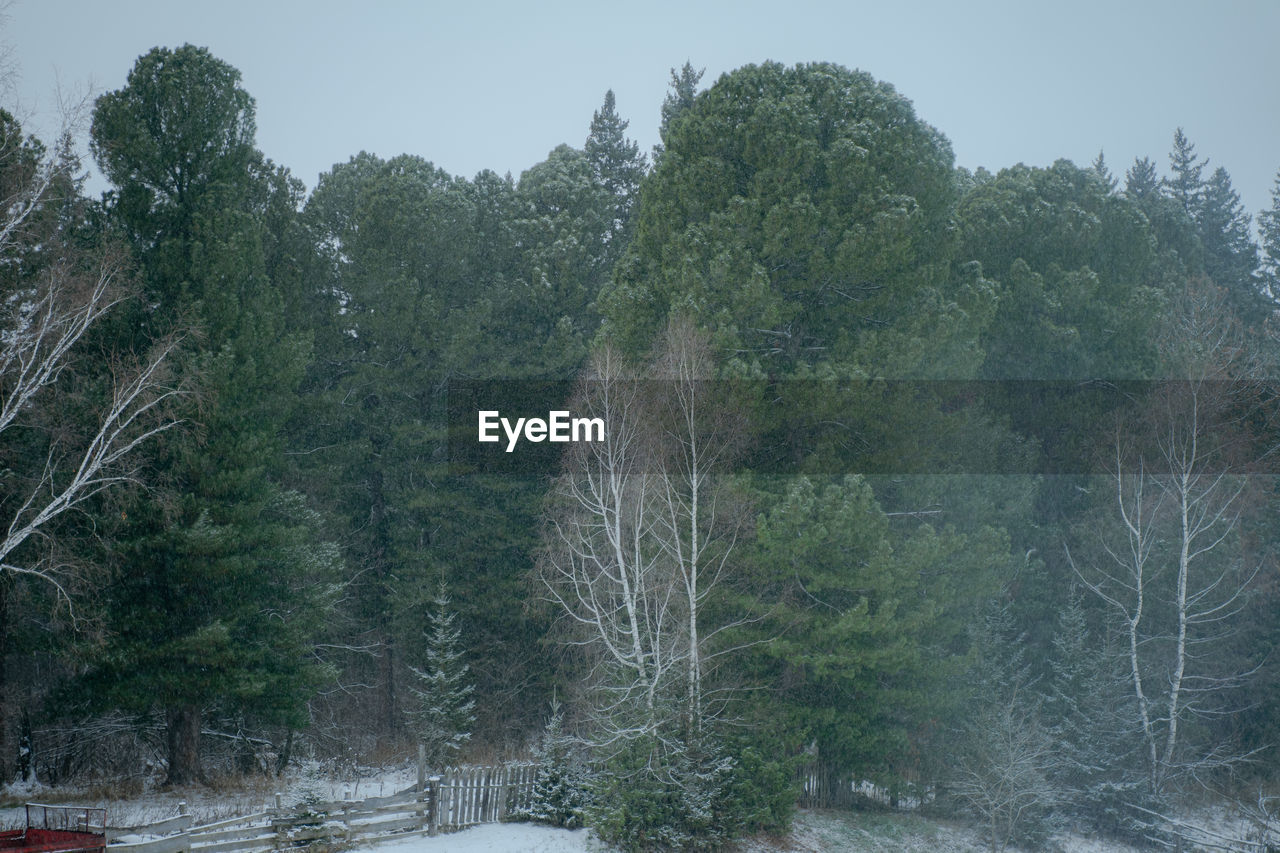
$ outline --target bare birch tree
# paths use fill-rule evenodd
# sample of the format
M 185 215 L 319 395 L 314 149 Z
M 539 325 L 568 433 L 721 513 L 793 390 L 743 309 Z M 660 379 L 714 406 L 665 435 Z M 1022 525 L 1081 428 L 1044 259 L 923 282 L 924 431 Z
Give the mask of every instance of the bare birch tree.
M 740 532 L 741 516 L 736 502 L 721 486 L 719 476 L 737 444 L 737 413 L 713 395 L 711 350 L 692 327 L 676 321 L 667 330 L 663 354 L 653 372 L 662 393 L 656 395 L 657 418 L 662 424 L 662 447 L 654 465 L 659 487 L 655 492 L 655 531 L 660 552 L 675 569 L 686 623 L 685 706 L 690 735 L 699 736 L 708 713 L 714 717 L 721 703 L 708 707 L 704 672 L 715 653 L 711 650 L 716 636 L 733 625 L 720 625 L 704 633 L 699 621 L 710 598 L 721 585 Z
M 594 358 L 574 407 L 579 416 L 604 420 L 604 441 L 574 444 L 566 459 L 567 469 L 554 486 L 555 507 L 549 519 L 540 574 L 549 596 L 572 626 L 568 641 L 589 650 L 595 662 L 589 679 L 602 699 L 593 710 L 593 724 L 604 743 L 658 733 L 660 701 L 684 654 L 674 636 L 676 591 L 653 543 L 652 491 L 657 487 L 645 444 L 642 385 L 614 351 L 605 349 Z
M 1128 450 L 1123 436 L 1117 433 L 1111 481 L 1119 536 L 1100 542 L 1102 558 L 1086 566 L 1070 561 L 1079 578 L 1113 613 L 1122 642 L 1134 730 L 1141 741 L 1150 791 L 1161 795 L 1177 782 L 1244 759 L 1222 745 L 1189 744 L 1187 727 L 1193 719 L 1223 713 L 1225 697 L 1250 674 L 1223 665 L 1220 652 L 1236 629 L 1233 618 L 1241 613 L 1255 572 L 1246 569 L 1235 543 L 1248 480 L 1232 469 L 1222 450 L 1220 413 L 1230 409 L 1229 384 L 1199 379 L 1161 383 L 1147 406 L 1144 450 Z
M 110 390 L 94 413 L 90 429 L 73 429 L 63 422 L 72 416 L 58 407 L 58 392 L 84 364 L 77 361 L 87 333 L 128 295 L 121 281 L 125 264 L 119 254 L 103 250 L 93 257 L 69 244 L 59 210 L 74 192 L 73 161 L 64 152 L 49 154 L 37 143 L 22 139 L 19 125 L 5 114 L 0 138 L 0 191 L 4 205 L 0 220 L 0 280 L 4 289 L 0 312 L 0 440 L 8 443 L 19 430 L 39 428 L 49 433 L 42 458 L 23 457 L 0 506 L 0 572 L 37 577 L 52 584 L 65 601 L 71 601 L 64 571 L 44 554 L 23 547 L 45 536 L 54 521 L 106 489 L 136 478 L 136 449 L 176 423 L 168 414 L 167 401 L 181 391 L 167 371 L 166 360 L 177 344 L 176 337 L 160 341 L 143 358 L 109 357 Z
M 601 418 L 605 424 L 605 441 L 577 444 L 567 457 L 566 470 L 557 483 L 542 564 L 542 578 L 550 598 L 576 628 L 571 641 L 592 651 L 596 663 L 590 679 L 601 700 L 594 709 L 594 722 L 603 743 L 651 735 L 675 749 L 700 735 L 707 720 L 724 706 L 718 694 L 709 702 L 705 678 L 716 636 L 727 626 L 704 627 L 707 604 L 723 582 L 738 535 L 740 514 L 717 478 L 733 445 L 733 416 L 711 399 L 711 355 L 692 329 L 672 326 L 663 355 L 644 379 L 625 368 L 616 354 L 606 349 L 595 358 L 575 408 L 576 415 Z

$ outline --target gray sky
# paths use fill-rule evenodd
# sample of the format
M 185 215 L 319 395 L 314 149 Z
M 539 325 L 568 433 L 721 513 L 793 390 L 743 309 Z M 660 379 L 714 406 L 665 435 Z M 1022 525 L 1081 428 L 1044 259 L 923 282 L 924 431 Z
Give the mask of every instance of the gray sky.
M 98 92 L 120 87 L 138 55 L 157 45 L 198 44 L 241 70 L 245 88 L 257 99 L 258 147 L 313 188 L 317 175 L 363 149 L 387 157 L 406 152 L 423 156 L 452 173 L 470 177 L 485 167 L 517 176 L 562 141 L 580 146 L 606 89 L 613 88 L 631 133 L 646 151 L 657 141 L 657 123 L 670 69 L 688 60 L 705 69 L 704 87 L 732 68 L 770 59 L 788 63 L 825 60 L 868 71 L 914 101 L 918 114 L 950 138 L 960 165 L 996 169 L 1019 162 L 1043 166 L 1062 156 L 1086 165 L 1101 148 L 1118 174 L 1138 155 L 1153 156 L 1164 167 L 1174 129 L 1182 125 L 1202 156 L 1227 168 L 1250 213 L 1268 207 L 1280 159 L 1280 1 L 1064 0 L 1051 4 L 1027 0 L 832 2 L 637 2 L 294 2 L 223 0 L 198 4 L 173 0 L 16 0 L 0 38 L 12 47 L 20 75 L 17 94 L 36 125 L 46 120 L 57 75 L 64 87 L 91 81 Z

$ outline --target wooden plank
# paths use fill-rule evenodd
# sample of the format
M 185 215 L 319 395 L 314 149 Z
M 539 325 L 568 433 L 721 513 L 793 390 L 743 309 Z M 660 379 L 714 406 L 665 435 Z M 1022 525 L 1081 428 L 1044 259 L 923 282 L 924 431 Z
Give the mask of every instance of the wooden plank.
M 228 853 L 232 851 L 268 850 L 274 848 L 278 841 L 278 836 L 271 834 L 266 834 L 255 837 L 232 840 L 190 847 L 190 853 Z
M 108 853 L 175 853 L 189 849 L 191 845 L 188 838 L 184 833 L 150 841 L 130 844 L 111 844 L 107 846 Z
M 210 832 L 198 831 L 189 833 L 193 844 L 212 844 L 218 842 L 251 838 L 266 834 L 273 833 L 273 827 L 266 824 L 262 825 L 216 830 Z
M 192 827 L 193 831 L 197 832 L 220 829 L 254 821 L 264 821 L 271 816 L 272 812 L 263 811 L 244 816 L 225 819 L 218 821 Z
M 387 805 L 407 803 L 415 801 L 418 797 L 418 793 L 416 787 L 384 797 L 368 798 L 362 801 L 364 805 L 372 808 Z
M 188 815 L 180 815 L 154 823 L 129 827 L 106 827 L 106 836 L 109 843 L 123 835 L 168 835 L 189 829 L 192 823 L 192 816 Z
M 360 834 L 395 832 L 410 829 L 416 829 L 420 826 L 416 817 L 408 817 L 389 820 L 351 825 L 351 833 Z
M 312 841 L 322 839 L 329 839 L 340 840 L 345 838 L 346 834 L 341 826 L 324 825 L 309 828 L 301 829 L 289 834 L 288 840 L 292 842 L 305 841 Z

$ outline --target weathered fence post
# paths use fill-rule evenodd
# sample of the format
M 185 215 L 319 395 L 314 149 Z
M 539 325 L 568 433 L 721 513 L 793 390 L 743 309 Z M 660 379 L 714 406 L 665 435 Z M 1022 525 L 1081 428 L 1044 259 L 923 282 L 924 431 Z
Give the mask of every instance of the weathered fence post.
M 276 845 L 276 849 L 283 849 L 286 845 L 287 831 L 284 822 L 282 803 L 282 794 L 278 792 L 274 794 L 274 807 L 271 818 L 277 836 Z
M 426 777 L 426 757 L 425 744 L 420 742 L 417 751 L 417 788 L 420 793 L 424 790 Z
M 429 793 L 427 818 L 429 836 L 435 836 L 439 833 L 441 777 L 437 775 L 425 780 L 425 790 Z

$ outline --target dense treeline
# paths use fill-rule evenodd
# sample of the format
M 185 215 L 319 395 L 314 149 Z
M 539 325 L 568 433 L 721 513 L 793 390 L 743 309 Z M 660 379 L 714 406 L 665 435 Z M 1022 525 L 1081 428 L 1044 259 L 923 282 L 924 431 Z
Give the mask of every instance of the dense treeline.
M 171 785 L 229 772 L 276 772 L 300 754 L 346 761 L 398 756 L 425 739 L 437 761 L 537 753 L 549 765 L 537 818 L 593 822 L 603 835 L 639 848 L 715 846 L 725 833 L 786 823 L 802 765 L 836 787 L 867 779 L 899 796 L 977 812 L 997 843 L 1066 818 L 1121 835 L 1198 785 L 1225 792 L 1247 779 L 1267 786 L 1279 690 L 1274 481 L 1264 466 L 1275 437 L 1275 293 L 1280 284 L 1280 181 L 1259 242 L 1224 169 L 1211 171 L 1179 129 L 1165 174 L 1148 158 L 1115 177 L 1105 164 L 958 170 L 948 143 L 890 85 L 831 64 L 746 66 L 703 90 L 692 66 L 674 72 L 652 158 L 630 141 L 610 91 L 578 147 L 562 145 L 520 176 L 453 177 L 420 156 L 360 153 L 321 176 L 312 192 L 256 148 L 254 103 L 231 66 L 190 45 L 150 51 L 93 109 L 90 152 L 113 188 L 98 200 L 83 197 L 79 164 L 65 144 L 50 151 L 0 115 L 0 194 L 10 201 L 3 238 L 3 570 L 0 582 L 0 776 L 58 781 L 162 771 Z M 483 379 L 579 380 L 571 406 L 603 417 L 609 440 L 567 452 L 559 470 L 526 476 L 474 475 L 449 464 L 449 385 Z M 153 365 L 99 480 L 75 480 L 77 446 L 94 435 L 126 379 Z M 71 322 L 107 258 L 111 292 L 61 351 L 38 338 L 40 312 Z M 1145 380 L 1090 402 L 1026 389 L 1086 381 Z M 37 517 L 41 495 L 79 487 L 66 511 Z M 946 380 L 981 380 L 981 404 Z M 1080 471 L 1049 471 L 1064 456 L 1087 462 Z M 43 358 L 47 382 L 23 385 Z

